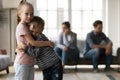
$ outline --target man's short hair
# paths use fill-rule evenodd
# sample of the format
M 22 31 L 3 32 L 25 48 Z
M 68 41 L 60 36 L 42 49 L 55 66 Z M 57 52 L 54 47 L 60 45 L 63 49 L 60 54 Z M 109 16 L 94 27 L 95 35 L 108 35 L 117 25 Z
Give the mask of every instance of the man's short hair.
M 65 22 L 63 22 L 62 25 L 66 25 L 66 27 L 70 29 L 70 27 L 71 27 L 69 22 L 67 21 Z
M 30 23 L 30 24 L 37 25 L 34 27 L 39 27 L 40 24 L 40 28 L 44 29 L 45 24 L 44 20 L 40 17 L 38 16 L 34 16 Z
M 102 25 L 102 21 L 100 20 L 96 20 L 93 24 L 94 27 L 97 27 L 99 24 Z

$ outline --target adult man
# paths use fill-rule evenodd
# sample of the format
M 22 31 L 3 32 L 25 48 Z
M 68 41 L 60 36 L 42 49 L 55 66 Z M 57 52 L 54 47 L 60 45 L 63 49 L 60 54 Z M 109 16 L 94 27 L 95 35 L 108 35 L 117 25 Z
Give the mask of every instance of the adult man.
M 92 59 L 94 72 L 98 72 L 98 59 L 102 57 L 105 57 L 106 64 L 105 71 L 107 71 L 111 69 L 110 67 L 111 63 L 112 53 L 112 43 L 108 37 L 106 37 L 106 36 L 102 31 L 103 27 L 102 22 L 103 21 L 97 20 L 93 23 L 94 29 L 94 30 L 87 34 L 86 42 L 86 46 L 84 52 L 84 57 L 87 58 L 91 58 Z

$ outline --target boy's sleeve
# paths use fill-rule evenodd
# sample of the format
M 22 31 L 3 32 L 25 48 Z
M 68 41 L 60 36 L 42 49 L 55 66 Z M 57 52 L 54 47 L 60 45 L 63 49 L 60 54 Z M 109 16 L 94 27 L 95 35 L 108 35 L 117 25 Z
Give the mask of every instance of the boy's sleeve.
M 25 49 L 25 53 L 30 56 L 34 57 L 38 57 L 40 54 L 42 49 L 39 47 L 27 46 Z

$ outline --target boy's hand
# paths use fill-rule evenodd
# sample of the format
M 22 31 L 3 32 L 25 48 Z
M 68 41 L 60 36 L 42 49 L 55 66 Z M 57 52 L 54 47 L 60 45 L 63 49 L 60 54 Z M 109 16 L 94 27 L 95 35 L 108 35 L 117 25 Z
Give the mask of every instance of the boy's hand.
M 54 43 L 50 41 L 49 42 L 49 46 L 52 48 L 54 48 Z

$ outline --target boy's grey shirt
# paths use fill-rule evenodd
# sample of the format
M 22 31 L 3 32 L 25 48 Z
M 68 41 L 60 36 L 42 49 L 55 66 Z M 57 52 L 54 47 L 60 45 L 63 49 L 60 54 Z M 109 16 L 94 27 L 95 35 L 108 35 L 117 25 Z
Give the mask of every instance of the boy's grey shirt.
M 25 53 L 29 55 L 30 56 L 32 56 L 36 58 L 36 63 L 39 67 L 42 71 L 43 70 L 53 65 L 60 60 L 60 59 L 57 54 L 54 50 L 52 50 L 54 49 L 48 46 L 43 47 L 39 47 L 27 46 L 25 49 Z M 40 34 L 37 38 L 37 41 L 48 41 L 48 39 L 44 34 Z

